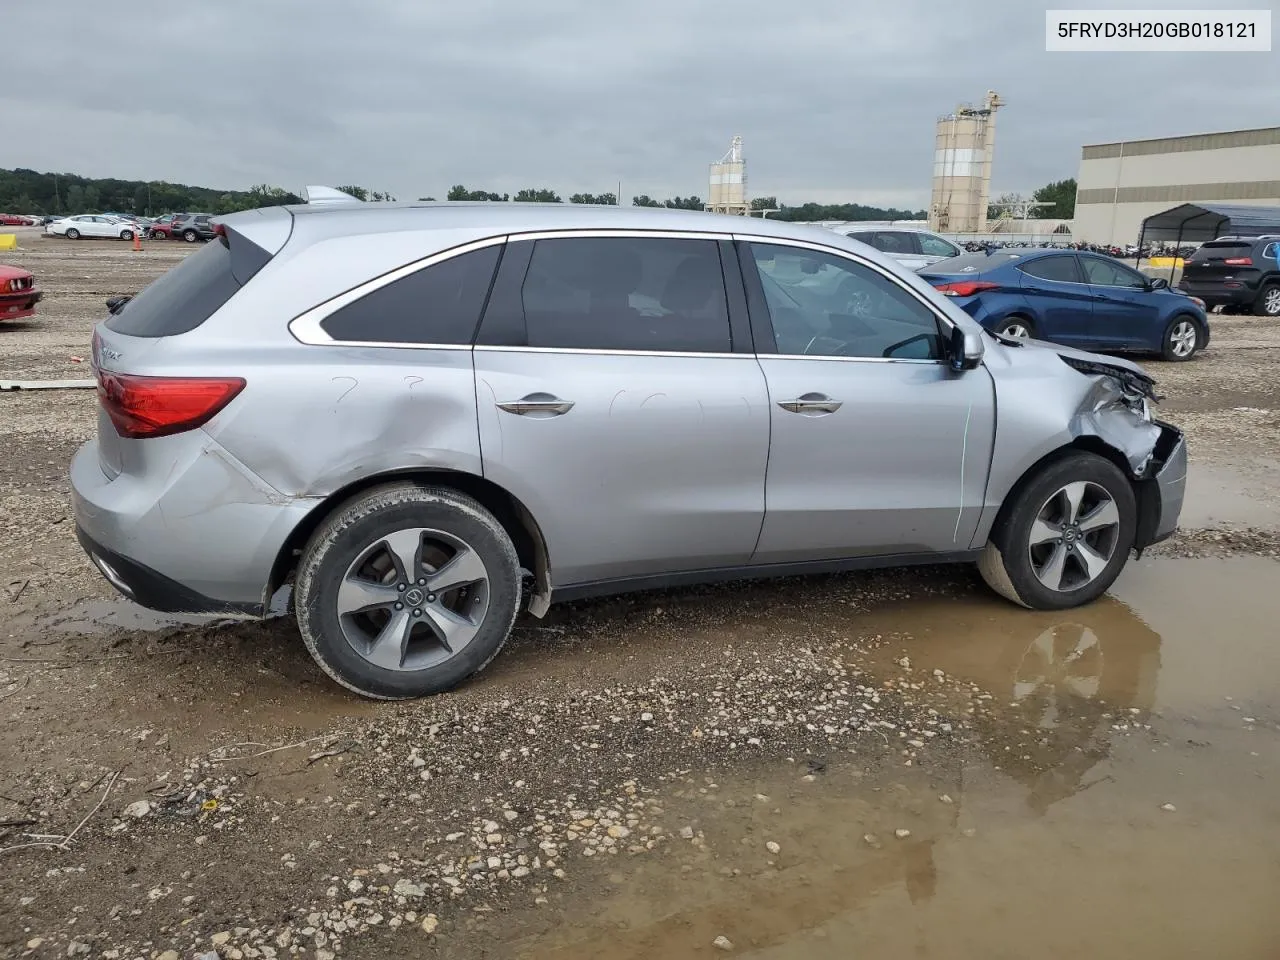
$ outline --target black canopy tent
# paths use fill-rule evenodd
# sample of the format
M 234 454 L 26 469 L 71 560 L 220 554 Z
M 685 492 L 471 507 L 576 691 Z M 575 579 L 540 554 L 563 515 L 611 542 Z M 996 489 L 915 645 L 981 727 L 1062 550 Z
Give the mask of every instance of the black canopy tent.
M 1280 234 L 1280 207 L 1231 204 L 1198 204 L 1186 203 L 1144 219 L 1138 242 L 1140 263 L 1142 246 L 1146 240 L 1161 241 L 1173 240 L 1177 246 L 1186 241 L 1201 243 L 1223 236 L 1256 236 L 1268 234 Z M 1171 281 L 1177 266 L 1170 268 Z

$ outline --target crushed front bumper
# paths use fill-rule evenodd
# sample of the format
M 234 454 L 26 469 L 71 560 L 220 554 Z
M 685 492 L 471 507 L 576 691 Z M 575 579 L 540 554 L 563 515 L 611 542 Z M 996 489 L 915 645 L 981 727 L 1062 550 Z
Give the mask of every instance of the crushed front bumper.
M 1188 458 L 1185 437 L 1181 431 L 1166 422 L 1154 421 L 1163 431 L 1157 444 L 1152 476 L 1138 482 L 1139 518 L 1134 547 L 1139 551 L 1169 538 L 1177 529 L 1185 495 Z
M 36 304 L 42 299 L 43 293 L 38 290 L 32 289 L 14 293 L 7 293 L 0 294 L 0 320 L 9 319 L 18 319 L 33 316 Z

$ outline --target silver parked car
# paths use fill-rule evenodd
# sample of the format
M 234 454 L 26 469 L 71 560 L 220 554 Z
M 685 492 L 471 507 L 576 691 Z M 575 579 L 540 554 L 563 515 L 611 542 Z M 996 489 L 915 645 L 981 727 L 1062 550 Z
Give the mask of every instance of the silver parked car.
M 125 595 L 158 610 L 264 615 L 289 585 L 303 642 L 336 681 L 371 698 L 409 697 L 445 690 L 479 671 L 499 652 L 519 611 L 526 579 L 535 617 L 557 600 L 699 581 L 949 561 L 976 562 L 993 589 L 1027 608 L 1066 608 L 1094 600 L 1114 581 L 1130 554 L 1173 533 L 1182 504 L 1187 455 L 1180 431 L 1151 417 L 1152 381 L 1134 364 L 1050 345 L 996 338 L 894 261 L 828 230 L 705 213 L 549 204 L 328 204 L 256 210 L 225 217 L 214 240 L 133 298 L 114 298 L 92 349 L 101 402 L 98 436 L 81 447 L 71 468 L 78 537 L 104 576 Z
M 911 227 L 891 226 L 863 226 L 844 225 L 834 229 L 841 234 L 867 244 L 882 252 L 902 265 L 914 270 L 963 254 L 963 250 L 953 242 L 923 229 Z

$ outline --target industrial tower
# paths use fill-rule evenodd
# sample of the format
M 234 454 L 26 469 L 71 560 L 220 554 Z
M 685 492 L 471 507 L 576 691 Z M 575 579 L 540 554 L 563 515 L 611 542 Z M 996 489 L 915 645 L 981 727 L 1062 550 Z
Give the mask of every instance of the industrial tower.
M 948 233 L 985 233 L 995 130 L 995 111 L 1005 104 L 994 91 L 988 91 L 981 107 L 961 104 L 954 113 L 939 118 L 937 124 L 929 224 L 931 230 Z
M 718 161 L 710 165 L 709 201 L 704 205 L 707 211 L 747 216 L 750 212 L 750 206 L 746 193 L 746 175 L 741 136 L 734 136 L 729 151 Z

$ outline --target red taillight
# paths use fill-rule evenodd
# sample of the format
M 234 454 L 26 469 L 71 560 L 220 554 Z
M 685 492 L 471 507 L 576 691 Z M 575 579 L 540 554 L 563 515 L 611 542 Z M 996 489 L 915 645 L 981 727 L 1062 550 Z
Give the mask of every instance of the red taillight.
M 226 237 L 226 229 L 224 225 L 219 223 L 213 225 L 212 229 L 215 236 L 220 237 Z
M 1237 258 L 1228 258 L 1223 261 L 1225 265 L 1238 266 L 1252 266 L 1253 264 L 1251 257 L 1241 257 Z
M 180 433 L 203 425 L 228 404 L 246 386 L 243 378 L 210 378 L 154 377 L 110 373 L 99 369 L 97 373 L 100 402 L 120 435 L 129 438 L 155 438 Z
M 935 287 L 939 292 L 950 297 L 968 297 L 987 290 L 997 289 L 999 285 L 993 282 L 977 281 L 959 281 L 961 282 L 946 283 Z

